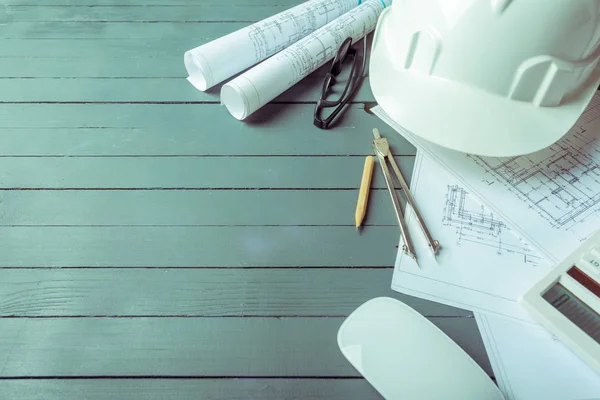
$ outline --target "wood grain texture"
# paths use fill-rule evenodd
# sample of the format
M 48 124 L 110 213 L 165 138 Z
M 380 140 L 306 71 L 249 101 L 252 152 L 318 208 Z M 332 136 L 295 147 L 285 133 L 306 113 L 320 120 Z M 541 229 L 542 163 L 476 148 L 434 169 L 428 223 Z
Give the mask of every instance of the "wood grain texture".
M 393 292 L 390 288 L 392 269 L 205 269 L 111 269 L 50 269 L 46 270 L 18 269 L 0 269 L 0 316 L 71 316 L 221 316 L 232 317 L 257 316 L 347 316 L 365 301 L 375 297 L 386 296 L 400 299 L 426 316 L 468 316 L 473 314 L 467 311 Z
M 62 63 L 62 69 L 67 77 L 71 76 L 69 71 L 76 70 L 76 65 L 70 66 L 70 60 L 88 61 L 83 64 L 87 70 L 80 70 L 88 75 L 98 68 L 111 68 L 107 64 L 115 64 L 118 58 L 121 63 L 112 66 L 113 70 L 123 62 L 123 68 L 139 63 L 139 67 L 151 71 L 155 69 L 160 70 L 167 66 L 171 68 L 178 66 L 176 70 L 170 70 L 171 74 L 175 73 L 183 77 L 186 73 L 183 61 L 184 52 L 215 38 L 171 38 L 127 38 L 113 39 L 68 37 L 62 38 L 4 38 L 0 32 L 0 58 L 9 60 L 16 57 L 20 61 L 38 69 L 42 67 L 47 60 L 55 60 Z M 126 74 L 128 69 L 122 69 Z
M 25 78 L 41 78 L 66 79 L 77 78 L 96 79 L 115 78 L 128 79 L 132 78 L 139 79 L 185 79 L 187 74 L 182 64 L 182 57 L 173 55 L 154 59 L 136 58 L 131 58 L 110 61 L 96 54 L 89 57 L 45 57 L 41 55 L 37 57 L 15 56 L 10 57 L 1 49 L 0 54 L 0 78 L 4 79 Z M 217 90 L 211 90 L 212 98 L 217 96 Z M 32 41 L 23 41 L 24 45 L 31 44 Z M 23 53 L 27 50 L 20 49 Z M 296 87 L 290 90 L 297 90 Z M 43 69 L 39 66 L 43 64 Z
M 118 78 L 96 79 L 92 78 L 70 79 L 49 79 L 45 78 L 31 79 L 0 79 L 0 101 L 5 102 L 159 102 L 212 102 L 218 104 L 220 101 L 218 87 L 208 92 L 199 91 L 194 88 L 182 77 L 178 79 L 166 79 L 161 77 L 156 79 L 128 79 Z M 329 68 L 328 64 L 307 77 L 296 86 L 292 87 L 273 99 L 270 103 L 286 102 L 310 102 L 314 103 L 318 100 L 324 76 Z M 374 101 L 368 81 L 359 90 L 353 99 L 353 103 Z
M 82 52 L 70 50 L 63 58 L 60 52 L 65 45 L 52 40 L 33 40 L 19 42 L 26 48 L 36 44 L 41 48 L 30 49 L 37 57 L 23 57 L 10 53 L 15 41 L 7 41 L 8 48 L 0 55 L 3 59 L 0 69 L 0 102 L 205 102 L 219 103 L 220 88 L 229 78 L 205 92 L 197 90 L 186 80 L 187 74 L 183 66 L 182 57 L 173 57 L 172 53 L 157 58 L 155 54 L 147 55 L 149 59 L 129 57 L 131 54 L 144 55 L 135 49 L 128 53 L 119 55 L 118 60 L 109 63 L 111 48 L 123 50 L 123 44 L 116 45 L 96 40 L 90 43 L 82 51 L 93 47 L 94 53 L 83 59 L 77 58 Z M 274 99 L 270 103 L 287 102 L 315 102 L 319 98 L 323 80 L 330 67 L 330 62 L 327 62 Z M 374 101 L 367 76 L 364 82 L 350 103 Z M 338 76 L 337 85 L 331 88 L 333 96 L 344 87 L 350 70 L 346 69 Z M 57 50 L 46 53 L 52 45 L 57 46 Z M 140 43 L 132 43 L 140 47 Z M 143 48 L 149 47 L 144 43 Z
M 234 22 L 230 23 L 225 22 L 216 24 L 206 23 L 167 22 L 147 23 L 135 23 L 103 22 L 94 23 L 86 22 L 66 22 L 51 21 L 47 22 L 11 22 L 0 27 L 0 38 L 9 39 L 60 39 L 64 38 L 77 39 L 124 39 L 183 38 L 195 38 L 195 47 L 209 41 L 240 29 L 249 25 L 249 23 Z M 170 52 L 182 54 L 191 47 L 183 47 L 182 41 L 178 47 L 172 48 Z
M 252 140 L 266 139 L 275 134 L 285 133 L 288 137 L 289 150 L 294 150 L 293 144 L 304 131 L 314 129 L 324 135 L 336 136 L 339 142 L 343 142 L 346 134 L 352 133 L 365 135 L 368 151 L 372 140 L 371 131 L 373 127 L 383 127 L 382 136 L 394 136 L 399 135 L 375 116 L 366 113 L 363 109 L 363 105 L 351 105 L 333 130 L 320 130 L 313 125 L 314 104 L 267 104 L 246 120 L 239 121 L 232 117 L 223 106 L 212 104 L 77 104 L 2 104 L 0 108 L 0 128 L 125 128 L 148 128 L 152 130 L 162 130 L 165 135 L 176 136 L 181 130 L 191 130 L 197 134 L 199 139 L 206 138 L 219 138 L 233 130 L 238 130 L 256 135 L 262 133 L 258 138 Z M 202 129 L 209 121 L 216 126 L 210 130 Z M 224 142 L 218 141 L 222 148 L 227 148 L 229 141 Z M 364 126 L 370 127 L 369 132 L 361 131 Z M 362 118 L 362 126 L 356 126 Z M 356 114 L 355 118 L 345 115 Z
M 186 25 L 203 26 L 202 30 L 197 30 L 190 36 L 179 36 L 165 33 L 151 37 L 132 37 L 114 38 L 97 35 L 89 35 L 82 37 L 76 34 L 59 38 L 49 37 L 5 37 L 0 29 L 0 58 L 4 61 L 14 57 L 20 58 L 22 62 L 27 62 L 41 70 L 50 60 L 63 61 L 62 70 L 66 77 L 75 72 L 88 74 L 99 68 L 107 68 L 119 58 L 121 62 L 112 66 L 114 72 L 119 68 L 126 77 L 133 63 L 139 62 L 150 72 L 168 66 L 175 69 L 168 71 L 169 75 L 179 73 L 181 77 L 185 72 L 183 57 L 184 52 L 248 25 L 247 23 L 221 24 L 190 23 Z M 36 32 L 49 23 L 21 22 L 28 28 Z M 74 24 L 85 25 L 86 23 L 64 22 L 56 22 L 51 25 L 60 30 L 62 25 L 67 27 Z M 86 61 L 84 70 L 77 70 L 77 64 L 70 65 L 70 60 Z M 100 31 L 105 23 L 88 23 L 95 26 Z M 114 25 L 128 26 L 136 23 L 112 23 Z M 160 25 L 156 23 L 137 23 L 139 25 Z M 357 50 L 361 52 L 361 45 L 356 45 Z M 372 37 L 372 32 L 368 37 L 368 45 Z M 166 29 L 158 26 L 157 31 Z M 169 22 L 161 24 L 167 26 Z
M 333 379 L 236 379 L 75 379 L 7 380 L 1 382 L 3 395 L 10 399 L 31 400 L 46 400 L 50 399 L 71 400 L 104 400 L 108 398 L 122 400 L 196 400 L 201 399 L 238 400 L 252 399 L 273 400 L 381 400 L 382 398 L 368 382 L 361 378 L 337 380 Z
M 0 376 L 10 377 L 45 376 L 68 377 L 79 376 L 175 376 L 236 377 L 300 376 L 323 377 L 356 377 L 360 376 L 340 352 L 336 341 L 337 331 L 344 318 L 116 318 L 20 319 L 8 318 L 0 319 L 0 354 L 4 354 Z M 474 318 L 430 318 L 432 322 L 453 339 L 491 375 L 491 371 Z
M 120 0 L 6 0 L 0 14 L 0 378 L 0 397 L 24 399 L 197 399 L 377 399 L 381 398 L 345 359 L 337 347 L 336 335 L 343 318 L 366 300 L 379 296 L 397 297 L 428 317 L 472 356 L 489 375 L 493 374 L 472 313 L 391 291 L 390 284 L 400 236 L 380 171 L 376 168 L 366 226 L 359 236 L 354 230 L 353 215 L 365 155 L 371 153 L 372 129 L 377 127 L 389 141 L 407 179 L 411 177 L 415 148 L 378 118 L 365 112 L 361 103 L 375 101 L 367 80 L 334 130 L 324 132 L 311 125 L 314 108 L 326 64 L 243 122 L 237 121 L 219 103 L 219 85 L 207 92 L 196 91 L 185 79 L 183 52 L 298 4 L 296 0 L 234 0 Z
M 34 79 L 0 79 L 0 102 L 153 102 L 207 102 L 220 103 L 218 88 L 205 93 L 194 88 L 184 77 L 179 79 L 127 79 L 119 78 L 95 79 L 91 78 L 69 79 L 53 79 L 42 78 Z M 275 98 L 269 103 L 286 102 L 311 102 L 316 103 L 319 97 L 325 75 L 329 67 L 328 63 L 301 82 Z M 366 102 L 374 100 L 370 87 L 367 81 L 353 98 L 352 102 Z M 175 72 L 181 68 L 179 64 L 170 69 Z M 342 90 L 344 84 L 340 82 Z M 146 73 L 152 72 L 146 69 Z
M 5 0 L 6 5 L 13 5 L 33 7 L 48 6 L 56 6 L 71 7 L 85 5 L 100 7 L 127 6 L 141 6 L 145 7 L 162 6 L 194 6 L 198 5 L 198 0 L 142 0 L 112 0 L 38 0 L 34 1 L 28 0 Z M 254 0 L 252 6 L 277 6 L 282 5 L 290 7 L 299 4 L 302 0 Z M 231 0 L 227 3 L 232 5 L 232 14 L 237 6 L 247 4 L 247 0 Z M 206 6 L 216 6 L 223 5 L 223 2 L 218 0 L 202 0 L 202 4 Z
M 104 267 L 264 267 L 391 266 L 395 261 L 399 239 L 399 230 L 397 226 L 381 227 L 367 227 L 359 236 L 352 225 L 345 227 L 331 227 L 327 226 L 309 227 L 288 226 L 278 227 L 99 227 L 0 227 L 0 265 L 6 267 L 74 267 L 81 266 Z
M 352 225 L 352 219 L 358 195 L 357 190 L 338 191 L 322 190 L 274 191 L 269 190 L 181 191 L 130 190 L 100 191 L 91 190 L 61 191 L 27 190 L 23 191 L 0 191 L 0 226 L 174 226 L 267 226 Z M 384 189 L 370 192 L 368 212 L 364 224 L 369 226 L 384 225 L 397 225 L 389 196 Z
M 226 189 L 230 188 L 253 189 L 358 189 L 362 171 L 363 157 L 312 157 L 309 161 L 301 157 L 196 157 L 73 157 L 69 158 L 59 157 L 0 157 L 0 188 L 35 188 L 58 189 L 68 188 L 121 189 L 125 188 L 142 189 Z M 414 156 L 398 157 L 398 161 L 404 174 L 411 176 Z M 372 182 L 373 188 L 385 188 L 383 175 L 379 170 Z
M 265 5 L 255 5 L 240 1 L 230 2 L 226 4 L 207 4 L 203 1 L 184 5 L 171 5 L 167 4 L 150 6 L 141 4 L 97 7 L 88 5 L 52 6 L 35 7 L 18 5 L 8 5 L 3 8 L 3 14 L 0 21 L 22 22 L 123 22 L 217 22 L 222 23 L 223 21 L 252 23 L 286 10 L 291 7 L 294 2 Z M 231 8 L 235 6 L 235 13 Z
M 1 156 L 138 156 L 255 156 L 268 155 L 272 156 L 355 155 L 367 155 L 370 151 L 370 141 L 364 132 L 373 121 L 362 118 L 352 132 L 330 134 L 303 125 L 278 132 L 261 130 L 247 125 L 244 129 L 223 129 L 218 140 L 206 140 L 207 135 L 191 129 L 176 130 L 166 133 L 160 128 L 9 128 L 0 129 Z M 387 138 L 397 156 L 407 155 L 412 156 L 416 152 L 413 146 L 405 145 L 406 141 L 402 136 L 390 132 Z M 223 120 L 222 125 L 228 127 L 229 123 Z M 357 117 L 355 113 L 347 119 Z M 303 132 L 294 133 L 301 128 Z
M 345 155 L 366 155 L 371 153 L 372 129 L 376 126 L 388 140 L 395 155 L 416 155 L 416 149 L 410 143 L 375 116 L 367 114 L 360 105 L 351 105 L 332 131 L 323 131 L 312 124 L 313 105 L 303 104 L 287 104 L 267 105 L 258 111 L 259 117 L 250 122 L 237 121 L 218 105 L 96 104 L 5 104 L 0 106 L 0 147 L 4 156 L 117 156 L 224 155 Z M 208 121 L 214 121 L 215 129 L 207 132 L 201 128 Z

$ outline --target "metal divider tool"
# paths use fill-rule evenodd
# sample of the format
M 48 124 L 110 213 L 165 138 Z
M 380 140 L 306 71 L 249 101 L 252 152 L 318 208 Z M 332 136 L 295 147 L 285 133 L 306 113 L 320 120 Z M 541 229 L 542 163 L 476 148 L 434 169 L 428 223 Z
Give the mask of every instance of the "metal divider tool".
M 420 227 L 426 237 L 429 246 L 435 257 L 438 253 L 440 246 L 439 242 L 433 239 L 418 209 L 406 182 L 391 153 L 387 139 L 381 137 L 377 128 L 373 129 L 375 139 L 372 143 L 372 147 L 376 154 L 379 161 L 394 208 L 397 217 L 404 243 L 403 250 L 406 254 L 417 260 L 416 254 L 408 230 L 398 195 L 396 191 L 392 176 L 386 162 L 389 161 L 402 189 L 406 195 L 407 201 L 411 206 Z

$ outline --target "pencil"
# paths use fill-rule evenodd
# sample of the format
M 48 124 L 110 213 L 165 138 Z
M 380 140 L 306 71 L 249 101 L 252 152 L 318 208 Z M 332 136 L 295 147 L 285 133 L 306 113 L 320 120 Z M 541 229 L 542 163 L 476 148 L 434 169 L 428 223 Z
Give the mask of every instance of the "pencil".
M 355 219 L 356 229 L 358 231 L 362 224 L 366 212 L 369 194 L 374 163 L 374 158 L 372 155 L 366 156 L 363 172 L 359 194 L 357 204 L 355 215 Z

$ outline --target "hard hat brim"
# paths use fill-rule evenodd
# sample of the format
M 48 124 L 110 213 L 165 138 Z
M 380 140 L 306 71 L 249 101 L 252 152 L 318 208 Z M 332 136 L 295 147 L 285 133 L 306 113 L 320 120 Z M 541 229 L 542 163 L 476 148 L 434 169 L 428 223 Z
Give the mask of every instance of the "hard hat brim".
M 600 85 L 600 63 L 586 81 L 584 89 L 579 91 L 576 96 L 565 98 L 559 106 L 549 107 L 538 107 L 531 103 L 512 100 L 506 97 L 471 88 L 462 84 L 407 70 L 393 65 L 386 53 L 385 45 L 379 36 L 389 14 L 384 10 L 380 17 L 373 41 L 369 69 L 369 76 L 372 93 L 380 107 L 396 122 L 405 129 L 430 142 L 453 150 L 481 156 L 508 157 L 532 153 L 551 145 L 565 135 L 575 124 L 588 105 Z

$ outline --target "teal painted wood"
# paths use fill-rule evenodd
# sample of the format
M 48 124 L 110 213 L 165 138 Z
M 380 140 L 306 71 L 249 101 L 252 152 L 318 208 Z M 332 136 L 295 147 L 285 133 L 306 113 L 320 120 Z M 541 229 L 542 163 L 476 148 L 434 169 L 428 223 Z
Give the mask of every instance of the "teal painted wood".
M 247 22 L 196 23 L 174 22 L 141 23 L 99 22 L 95 23 L 85 22 L 51 22 L 12 22 L 0 27 L 0 37 L 7 39 L 54 39 L 65 38 L 78 39 L 82 38 L 105 39 L 141 39 L 138 44 L 143 45 L 143 40 L 154 38 L 169 38 L 173 39 L 184 38 L 194 38 L 195 47 L 249 25 Z M 180 47 L 184 42 L 180 40 L 180 45 L 169 50 L 182 54 L 186 49 Z
M 85 65 L 85 70 L 78 70 L 76 66 L 65 63 L 63 67 L 64 71 L 77 71 L 81 73 L 94 68 L 109 68 L 108 62 L 114 62 L 113 58 L 125 59 L 130 60 L 121 67 L 125 77 L 134 59 L 143 62 L 146 68 L 151 71 L 166 66 L 177 69 L 170 70 L 169 74 L 177 73 L 182 74 L 186 71 L 182 61 L 184 52 L 220 37 L 209 29 L 204 29 L 189 37 L 173 35 L 159 35 L 155 37 L 142 37 L 106 38 L 99 36 L 80 37 L 76 35 L 58 38 L 44 37 L 39 38 L 5 37 L 0 29 L 0 58 L 20 57 L 25 62 L 31 62 L 41 70 L 46 60 L 38 59 L 86 59 L 90 62 Z M 213 26 L 223 35 L 234 31 L 249 24 L 224 24 L 225 28 L 219 28 L 220 24 L 192 24 L 187 25 Z M 38 24 L 46 23 L 22 23 L 31 25 L 32 30 Z M 66 25 L 75 23 L 64 22 L 54 24 L 62 24 Z M 129 25 L 125 23 L 112 23 L 118 25 Z M 141 23 L 139 25 L 157 25 Z M 101 28 L 103 23 L 96 23 Z
M 5 49 L 0 49 L 0 79 L 13 78 L 53 78 L 57 79 L 80 78 L 160 78 L 185 79 L 187 75 L 180 56 L 170 56 L 151 59 L 145 58 L 132 58 L 122 59 L 118 62 L 107 62 L 108 57 L 102 59 L 97 55 L 88 57 L 70 57 L 52 58 L 40 56 L 36 58 L 24 56 L 1 56 Z M 218 90 L 213 90 L 207 94 L 218 94 Z M 24 41 L 25 45 L 32 41 Z M 39 67 L 42 62 L 43 68 Z M 20 51 L 25 52 L 22 48 Z
M 302 115 L 290 119 L 293 124 L 289 129 L 276 131 L 270 128 L 262 128 L 249 125 L 235 126 L 236 122 L 226 119 L 220 120 L 219 140 L 206 140 L 206 135 L 192 129 L 173 130 L 167 134 L 161 127 L 117 128 L 0 128 L 0 146 L 3 156 L 161 156 L 224 156 L 235 155 L 252 156 L 269 155 L 273 156 L 354 155 L 366 155 L 370 153 L 372 140 L 369 134 L 373 127 L 379 127 L 380 132 L 386 136 L 395 155 L 413 156 L 416 150 L 401 136 L 393 132 L 376 120 L 367 118 L 355 112 L 350 112 L 344 119 L 346 126 L 336 127 L 335 132 L 325 132 L 313 127 L 306 126 L 306 120 L 301 121 Z
M 220 103 L 219 90 L 208 92 L 196 90 L 185 78 L 175 79 L 124 79 L 120 78 L 110 79 L 93 79 L 89 78 L 71 79 L 0 79 L 0 102 L 211 102 Z M 329 64 L 309 76 L 299 85 L 294 86 L 275 98 L 272 102 L 316 102 L 319 98 L 324 76 L 329 68 Z M 355 96 L 352 102 L 364 102 L 375 101 L 367 81 Z M 179 64 L 170 69 L 176 72 L 181 68 Z
M 182 130 L 192 129 L 200 138 L 219 139 L 229 130 L 240 130 L 255 135 L 261 132 L 269 134 L 284 133 L 294 142 L 305 130 L 316 129 L 313 125 L 314 104 L 267 104 L 250 117 L 243 121 L 238 121 L 229 114 L 224 106 L 212 104 L 132 104 L 128 105 L 114 104 L 3 104 L 0 108 L 0 128 L 83 128 L 87 127 L 106 128 L 138 128 L 163 129 L 165 135 L 175 136 Z M 356 114 L 356 118 L 349 117 L 341 119 L 334 130 L 327 131 L 319 130 L 322 134 L 338 135 L 340 144 L 344 139 L 344 133 L 357 132 L 357 121 L 364 120 L 359 128 L 367 127 L 371 128 L 364 133 L 370 150 L 372 136 L 371 129 L 375 127 L 386 127 L 382 134 L 386 133 L 390 136 L 398 135 L 375 116 L 366 113 L 361 105 L 350 105 L 346 113 Z M 205 129 L 208 122 L 216 124 L 209 129 Z M 230 143 L 218 141 L 224 148 Z M 397 155 L 405 154 L 401 148 Z M 415 154 L 413 147 L 408 154 Z M 290 151 L 294 149 L 290 143 Z
M 186 80 L 187 74 L 183 67 L 183 58 L 155 58 L 145 61 L 138 58 L 120 57 L 118 62 L 108 63 L 96 53 L 92 57 L 86 58 L 83 66 L 78 58 L 71 58 L 67 61 L 59 58 L 44 59 L 44 68 L 39 68 L 40 59 L 5 58 L 10 63 L 1 63 L 0 74 L 0 102 L 209 102 L 220 103 L 219 93 L 220 88 L 227 80 L 205 92 L 197 90 Z M 330 67 L 329 61 L 309 75 L 300 82 L 273 99 L 270 103 L 285 102 L 316 102 L 320 95 L 323 79 Z M 351 102 L 370 102 L 374 101 L 369 82 L 368 76 Z M 337 78 L 341 88 L 350 71 L 346 71 Z M 72 71 L 85 71 L 85 76 L 74 79 L 81 74 Z M 47 40 L 30 40 L 29 42 L 47 42 Z M 145 79 L 124 79 L 125 77 L 140 78 Z M 39 78 L 40 74 L 51 78 Z M 180 79 L 165 79 L 173 76 Z M 55 45 L 64 47 L 63 43 Z M 113 66 L 106 70 L 107 65 Z M 105 52 L 99 52 L 105 56 Z
M 312 124 L 313 104 L 268 104 L 258 111 L 256 117 L 243 123 L 230 116 L 224 108 L 218 105 L 178 104 L 2 104 L 0 108 L 0 146 L 2 156 L 74 156 L 191 155 L 364 155 L 371 153 L 372 129 L 377 128 L 388 140 L 395 156 L 416 155 L 416 150 L 410 143 L 375 116 L 366 113 L 361 105 L 351 105 L 332 130 L 326 131 L 317 128 Z M 207 121 L 213 123 L 210 130 L 203 129 Z
M 80 266 L 107 267 L 263 267 L 393 266 L 400 237 L 398 226 L 380 227 L 367 227 L 359 236 L 353 226 L 339 227 L 322 226 L 311 227 L 286 226 L 282 227 L 224 227 L 0 227 L 0 265 L 4 267 L 76 267 Z
M 362 303 L 374 297 L 383 296 L 398 298 L 426 316 L 471 316 L 470 312 L 394 292 L 390 288 L 392 269 L 249 269 L 118 269 L 61 269 L 0 269 L 0 316 L 56 317 L 61 316 L 175 316 L 213 317 L 276 316 L 347 316 Z
M 227 4 L 207 4 L 203 1 L 178 6 L 170 5 L 166 2 L 162 5 L 149 6 L 139 4 L 135 5 L 95 7 L 74 4 L 68 7 L 62 6 L 40 6 L 36 7 L 15 5 L 8 5 L 3 7 L 3 13 L 0 17 L 0 21 L 21 22 L 60 22 L 64 21 L 75 22 L 158 22 L 219 22 L 223 21 L 252 22 L 266 18 L 290 8 L 293 2 L 287 5 L 283 4 L 256 5 L 241 1 L 227 2 Z M 235 13 L 231 8 L 235 6 Z
M 0 353 L 5 355 L 0 376 L 10 377 L 43 376 L 67 377 L 80 376 L 194 376 L 217 377 L 265 377 L 269 376 L 354 377 L 360 376 L 344 357 L 337 346 L 336 337 L 343 318 L 299 318 L 87 318 L 47 319 L 11 318 L 0 319 Z M 474 318 L 430 318 L 432 322 L 452 338 L 490 374 L 491 370 L 486 360 L 484 348 Z
M 200 398 L 226 400 L 256 399 L 267 400 L 295 399 L 302 400 L 381 400 L 381 397 L 369 383 L 360 378 L 339 380 L 330 379 L 241 379 L 234 379 L 85 379 L 35 380 L 3 380 L 2 385 L 2 392 L 8 399 L 33 400 L 51 399 L 70 400 L 81 400 L 83 393 L 86 400 L 104 400 L 108 398 L 117 400 L 196 400 Z
M 300 2 L 296 0 L 229 1 L 226 8 L 220 0 L 7 0 L 0 18 L 0 105 L 0 190 L 0 199 L 0 353 L 4 354 L 1 377 L 113 376 L 203 378 L 184 380 L 141 379 L 129 380 L 3 380 L 1 393 L 11 398 L 107 398 L 247 398 L 380 398 L 362 379 L 303 379 L 307 377 L 360 377 L 339 352 L 335 339 L 341 319 L 368 298 L 384 295 L 400 298 L 426 316 L 471 316 L 470 312 L 391 292 L 390 285 L 400 232 L 393 222 L 390 203 L 385 190 L 374 191 L 366 229 L 358 236 L 352 222 L 364 156 L 371 152 L 372 128 L 377 127 L 389 140 L 409 180 L 415 148 L 375 117 L 364 112 L 360 103 L 373 100 L 367 81 L 337 128 L 328 132 L 312 127 L 312 112 L 324 66 L 275 101 L 312 104 L 269 104 L 243 123 L 232 118 L 218 102 L 218 86 L 208 93 L 195 91 L 184 79 L 183 52 Z M 431 318 L 491 374 L 492 372 L 473 318 Z M 13 104 L 9 102 L 62 102 L 67 104 Z M 88 190 L 115 184 L 120 190 Z M 379 170 L 373 186 L 383 188 Z M 155 102 L 195 102 L 204 104 L 159 104 Z M 236 187 L 279 190 L 229 190 Z M 264 380 L 264 376 L 296 378 Z M 244 376 L 248 379 L 206 379 Z M 84 190 L 28 190 L 43 188 Z
M 63 71 L 75 71 L 77 66 L 68 64 L 70 59 L 90 61 L 85 65 L 86 69 L 81 72 L 95 68 L 107 68 L 107 64 L 116 62 L 115 58 L 137 60 L 148 70 L 153 70 L 155 64 L 157 69 L 166 66 L 170 68 L 178 66 L 177 70 L 170 70 L 171 74 L 176 73 L 180 76 L 185 76 L 185 68 L 183 62 L 183 56 L 184 52 L 215 38 L 211 37 L 173 38 L 127 38 L 113 39 L 68 37 L 53 39 L 49 38 L 33 39 L 14 38 L 8 39 L 4 38 L 0 32 L 0 56 L 4 59 L 15 57 L 41 69 L 47 59 L 63 60 Z M 123 67 L 124 76 L 127 76 L 127 63 Z M 66 76 L 70 76 L 67 72 Z
M 35 7 L 46 6 L 56 6 L 58 5 L 68 7 L 87 5 L 98 7 L 127 6 L 141 6 L 145 7 L 154 6 L 198 6 L 199 0 L 119 0 L 38 0 L 34 1 L 30 0 L 5 0 L 5 4 Z M 289 6 L 300 4 L 303 0 L 253 0 L 253 6 L 267 6 L 276 7 L 280 5 Z M 228 3 L 232 5 L 232 14 L 235 14 L 236 6 L 247 4 L 246 0 L 229 0 Z M 213 6 L 223 5 L 223 0 L 202 0 L 202 5 Z
M 0 157 L 0 188 L 37 188 L 60 189 L 68 188 L 121 189 L 125 188 L 160 189 L 227 189 L 231 188 L 246 189 L 355 189 L 359 187 L 365 156 L 333 157 L 260 157 L 250 156 L 246 157 L 35 157 Z M 396 158 L 404 175 L 411 176 L 414 157 L 405 156 Z M 380 170 L 373 178 L 372 188 L 385 188 L 385 182 Z
M 33 190 L 0 192 L 1 211 L 0 226 L 65 226 L 69 225 L 104 226 L 171 226 L 175 225 L 216 226 L 313 225 L 320 226 L 335 225 L 354 226 L 354 217 L 358 193 L 357 189 L 348 191 L 316 190 L 276 191 L 267 190 L 183 191 L 170 190 L 166 191 L 130 191 L 126 190 L 110 191 L 53 191 Z M 393 226 L 397 224 L 390 199 L 386 190 L 375 190 L 370 194 L 369 209 L 363 226 L 388 225 Z

